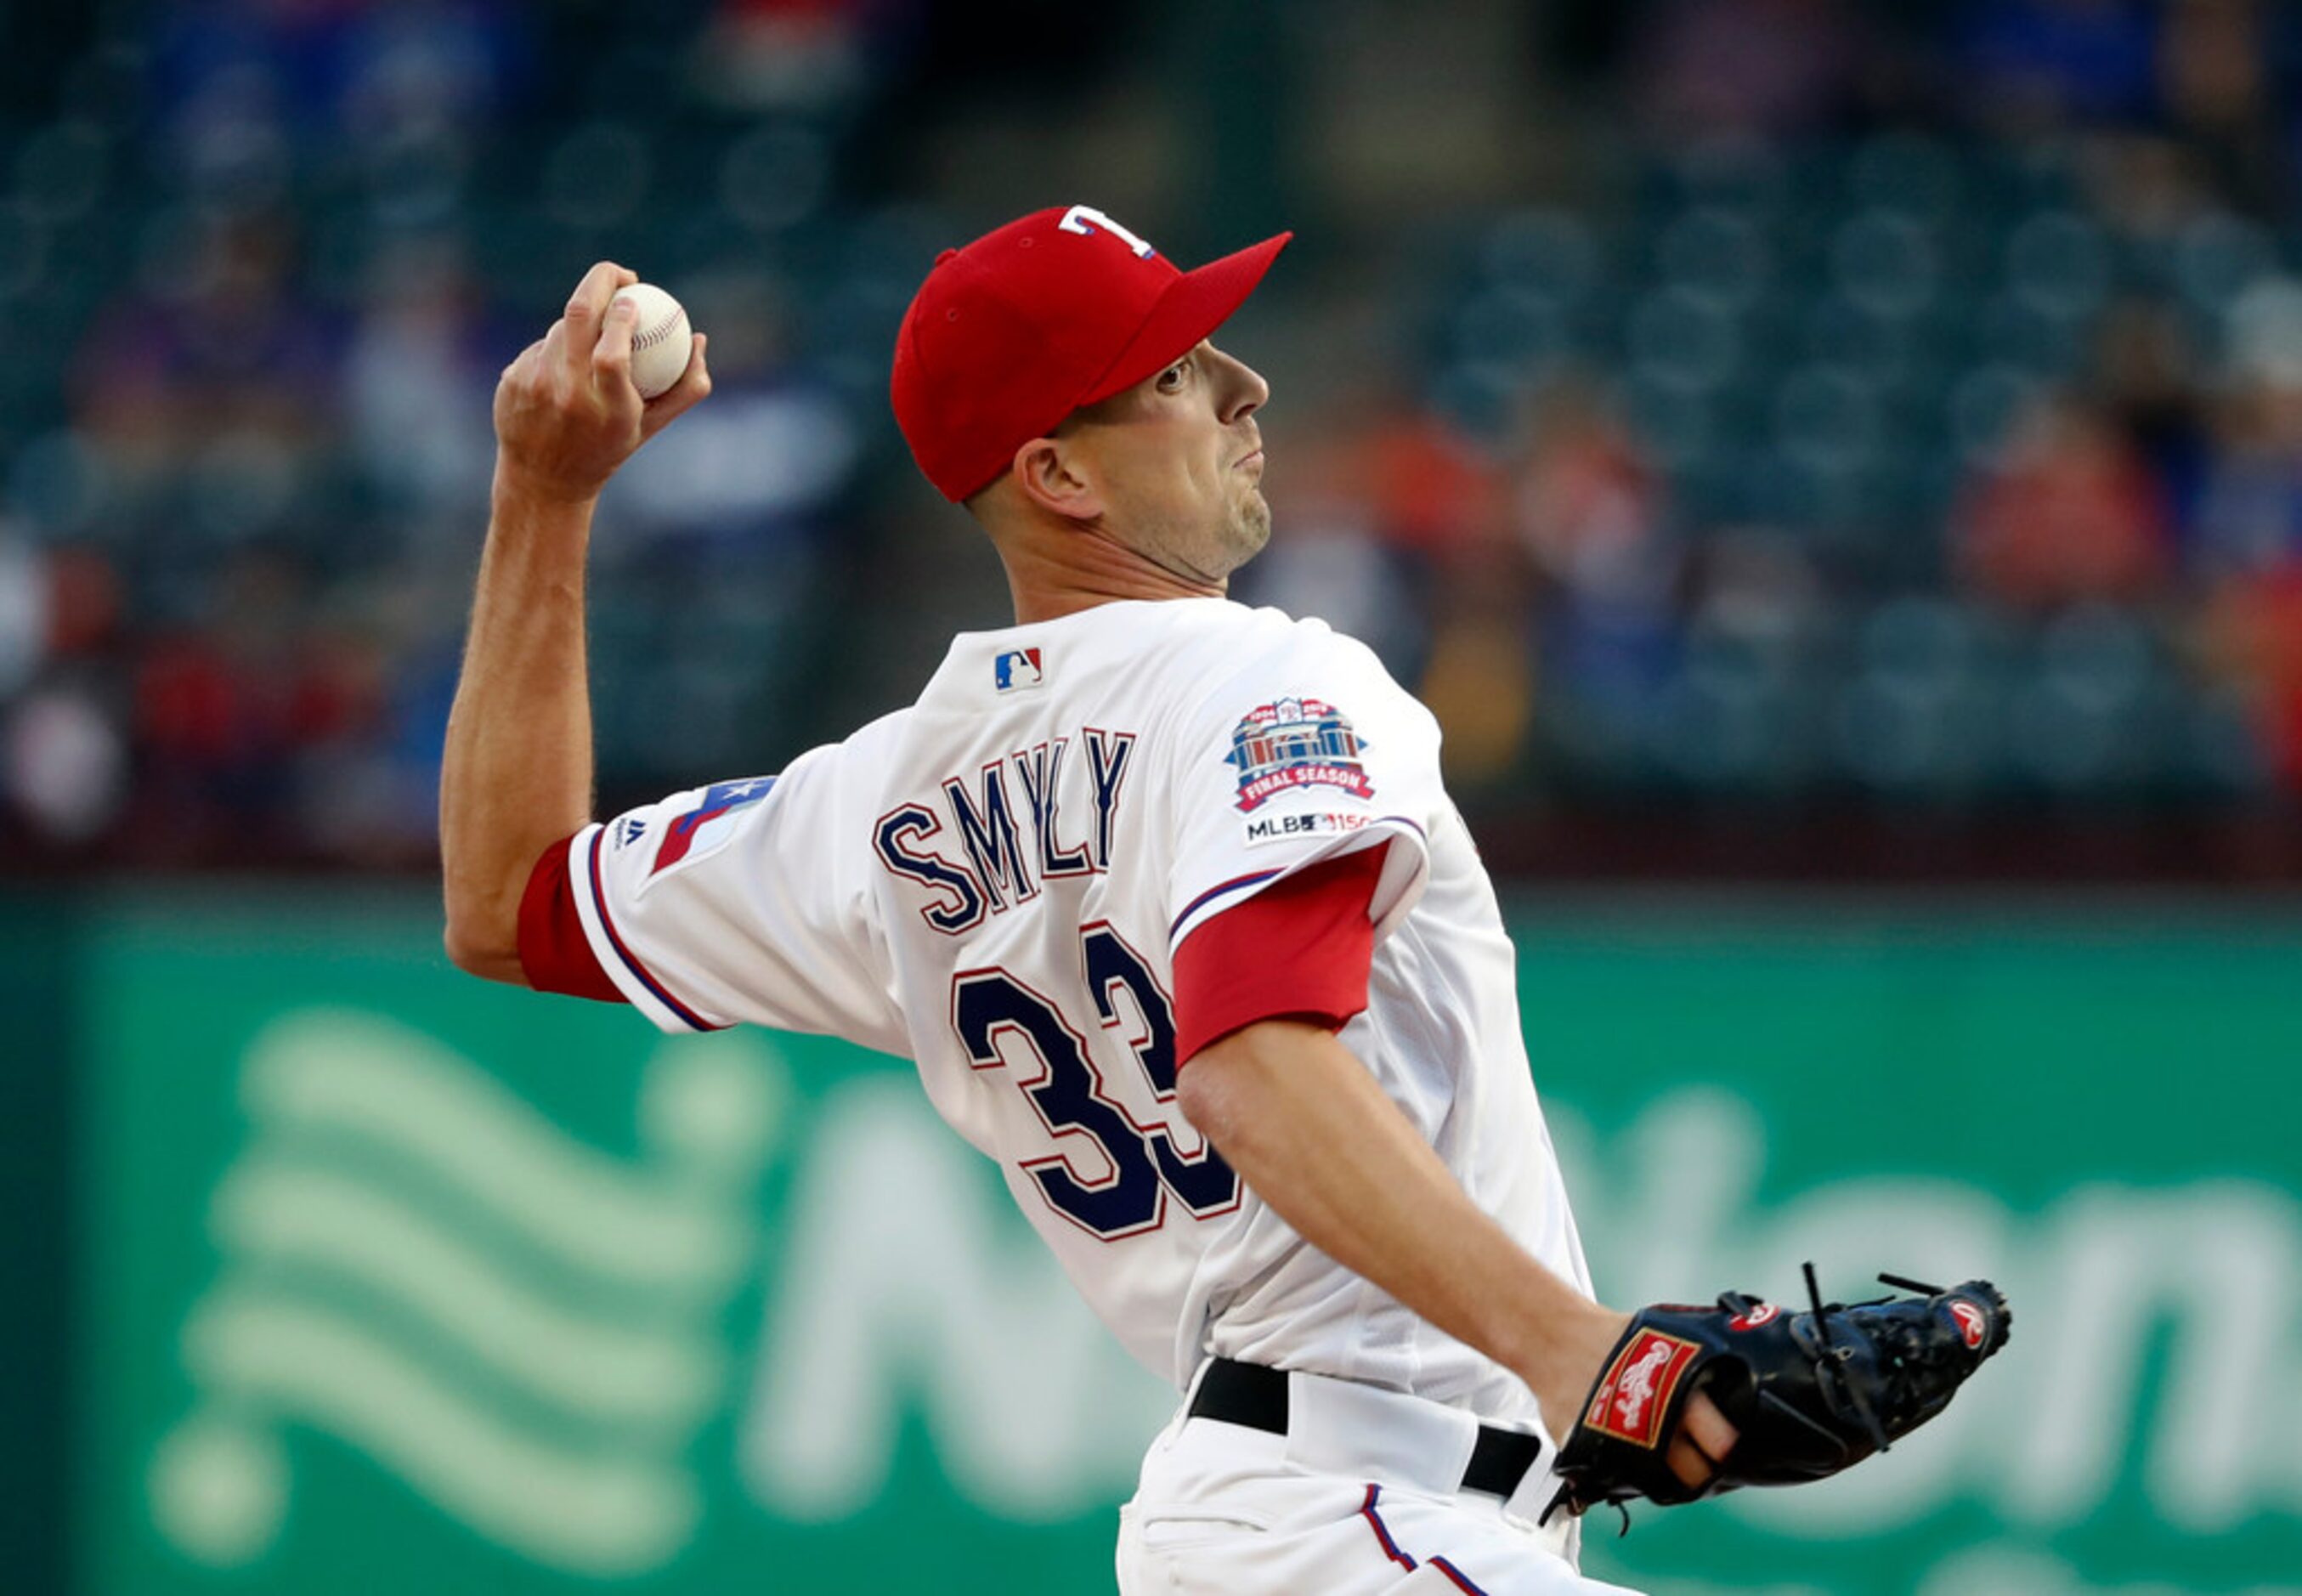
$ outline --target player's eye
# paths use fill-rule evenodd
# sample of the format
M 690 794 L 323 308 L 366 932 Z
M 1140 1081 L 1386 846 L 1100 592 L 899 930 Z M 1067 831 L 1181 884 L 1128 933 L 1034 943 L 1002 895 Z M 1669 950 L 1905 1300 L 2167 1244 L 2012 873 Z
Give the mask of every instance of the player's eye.
M 1186 357 L 1161 373 L 1155 384 L 1161 391 L 1172 392 L 1180 391 L 1188 376 L 1190 365 L 1189 359 Z

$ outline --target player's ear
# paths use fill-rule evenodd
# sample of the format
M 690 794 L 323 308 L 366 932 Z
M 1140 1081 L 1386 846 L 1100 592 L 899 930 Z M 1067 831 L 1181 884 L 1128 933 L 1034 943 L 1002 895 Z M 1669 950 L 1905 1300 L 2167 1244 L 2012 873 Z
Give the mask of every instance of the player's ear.
M 1015 455 L 1012 475 L 1021 492 L 1030 502 L 1053 514 L 1072 520 L 1091 520 L 1101 515 L 1105 508 L 1099 492 L 1083 469 L 1075 449 L 1055 438 L 1041 437 L 1022 444 Z

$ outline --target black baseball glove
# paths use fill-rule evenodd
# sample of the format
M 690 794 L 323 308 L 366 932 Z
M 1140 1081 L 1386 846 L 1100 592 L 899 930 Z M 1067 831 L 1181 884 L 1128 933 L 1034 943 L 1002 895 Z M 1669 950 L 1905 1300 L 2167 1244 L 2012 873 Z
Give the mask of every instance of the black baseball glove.
M 1886 1274 L 1883 1283 L 1921 1295 L 1847 1305 L 1822 1303 L 1811 1264 L 1804 1270 L 1811 1311 L 1792 1313 L 1735 1291 L 1721 1294 L 1715 1310 L 1661 1304 L 1639 1312 L 1610 1355 L 1558 1457 L 1559 1487 L 1542 1516 L 1643 1498 L 1669 1506 L 1747 1485 L 1785 1485 L 1825 1478 L 1861 1461 L 1942 1411 L 1962 1382 L 2005 1343 L 2012 1317 L 2003 1295 L 1987 1281 L 1972 1281 L 1946 1290 Z M 1689 1399 L 1704 1390 L 1740 1434 L 1735 1445 L 1701 1485 L 1689 1487 L 1671 1469 L 1667 1455 Z

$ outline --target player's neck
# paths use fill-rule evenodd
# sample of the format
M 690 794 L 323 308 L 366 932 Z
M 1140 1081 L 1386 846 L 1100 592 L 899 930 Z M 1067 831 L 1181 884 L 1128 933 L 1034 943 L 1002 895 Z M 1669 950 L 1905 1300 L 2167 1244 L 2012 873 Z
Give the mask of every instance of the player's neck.
M 1067 528 L 1062 534 L 1002 539 L 999 546 L 1019 626 L 1053 619 L 1114 601 L 1166 600 L 1224 596 L 1228 583 L 1172 571 L 1102 533 Z

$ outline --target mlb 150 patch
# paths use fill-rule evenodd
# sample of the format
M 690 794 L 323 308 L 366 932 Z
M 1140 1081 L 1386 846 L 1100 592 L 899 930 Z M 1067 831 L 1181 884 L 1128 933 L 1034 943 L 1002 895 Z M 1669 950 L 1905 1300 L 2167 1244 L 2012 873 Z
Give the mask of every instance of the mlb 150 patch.
M 1244 822 L 1244 842 L 1248 847 L 1308 837 L 1351 835 L 1375 823 L 1376 817 L 1368 812 L 1320 811 L 1267 814 Z
M 1280 793 L 1307 786 L 1335 787 L 1361 799 L 1372 799 L 1374 790 L 1359 756 L 1364 746 L 1347 718 L 1333 706 L 1317 699 L 1289 697 L 1254 708 L 1237 724 L 1227 760 L 1237 768 L 1239 788 L 1236 808 L 1250 814 Z

